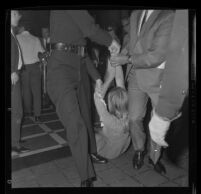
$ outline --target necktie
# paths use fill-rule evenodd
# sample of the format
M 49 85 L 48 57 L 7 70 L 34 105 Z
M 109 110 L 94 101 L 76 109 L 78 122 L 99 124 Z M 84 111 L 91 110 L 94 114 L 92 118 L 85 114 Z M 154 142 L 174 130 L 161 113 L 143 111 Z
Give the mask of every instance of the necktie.
M 146 21 L 148 10 L 145 10 L 145 12 L 141 25 L 139 32 L 140 32 L 142 28 Z

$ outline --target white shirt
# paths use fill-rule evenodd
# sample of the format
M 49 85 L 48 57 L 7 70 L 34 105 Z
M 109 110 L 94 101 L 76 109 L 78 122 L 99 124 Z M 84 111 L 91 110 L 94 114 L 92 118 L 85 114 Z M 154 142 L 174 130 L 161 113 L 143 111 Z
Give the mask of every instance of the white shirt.
M 27 31 L 23 31 L 22 33 L 17 35 L 16 37 L 17 37 L 19 43 L 22 50 L 22 55 L 24 60 L 24 64 L 27 65 L 27 64 L 31 64 L 35 63 L 39 61 L 38 54 L 38 52 L 44 52 L 44 50 L 39 39 L 39 38 L 36 37 L 32 35 Z
M 21 53 L 22 55 L 21 50 L 19 47 L 19 44 L 17 43 L 19 55 L 18 64 L 18 70 L 20 70 L 22 66 L 22 58 L 20 57 L 22 57 Z M 13 34 L 13 30 L 11 27 L 11 32 L 14 37 L 15 37 L 14 32 Z M 17 40 L 16 39 L 16 41 L 17 41 Z
M 138 31 L 138 36 L 140 34 L 142 22 L 144 17 L 145 13 L 146 10 L 143 10 L 140 21 L 140 23 Z M 145 21 L 147 21 L 150 16 L 153 12 L 155 10 L 148 10 L 147 15 Z

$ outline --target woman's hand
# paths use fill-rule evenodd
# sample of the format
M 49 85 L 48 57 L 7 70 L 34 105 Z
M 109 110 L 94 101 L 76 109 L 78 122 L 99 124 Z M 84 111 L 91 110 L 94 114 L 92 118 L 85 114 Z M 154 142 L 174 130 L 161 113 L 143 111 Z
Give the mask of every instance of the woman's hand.
M 119 54 L 115 56 L 111 56 L 110 61 L 111 65 L 114 67 L 121 65 L 127 64 L 129 61 L 129 57 L 125 55 L 121 54 Z

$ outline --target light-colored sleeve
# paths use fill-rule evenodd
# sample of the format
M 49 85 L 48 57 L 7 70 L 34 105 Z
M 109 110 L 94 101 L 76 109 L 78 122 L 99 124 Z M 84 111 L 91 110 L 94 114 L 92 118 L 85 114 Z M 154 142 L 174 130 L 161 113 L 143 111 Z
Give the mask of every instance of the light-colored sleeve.
M 45 52 L 45 51 L 39 39 L 40 38 L 36 38 L 36 47 L 38 52 L 43 52 L 41 53 Z
M 122 123 L 121 123 L 119 119 L 118 119 L 114 116 L 110 114 L 107 110 L 106 104 L 105 103 L 101 96 L 96 93 L 94 93 L 94 99 L 96 108 L 98 113 L 100 117 L 100 121 L 102 121 L 105 127 L 104 126 L 104 130 L 111 130 L 115 133 L 116 132 L 118 133 L 124 131 L 122 130 L 123 128 Z M 107 131 L 103 131 L 103 133 L 107 133 Z

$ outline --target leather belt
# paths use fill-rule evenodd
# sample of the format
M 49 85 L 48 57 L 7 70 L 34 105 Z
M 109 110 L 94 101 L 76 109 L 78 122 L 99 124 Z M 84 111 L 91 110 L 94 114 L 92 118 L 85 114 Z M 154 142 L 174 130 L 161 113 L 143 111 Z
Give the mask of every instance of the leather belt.
M 51 46 L 51 50 L 59 50 L 69 52 L 74 53 L 82 57 L 85 57 L 86 55 L 86 48 L 85 46 L 75 45 L 69 45 L 64 43 L 58 42 L 60 43 L 52 43 Z

